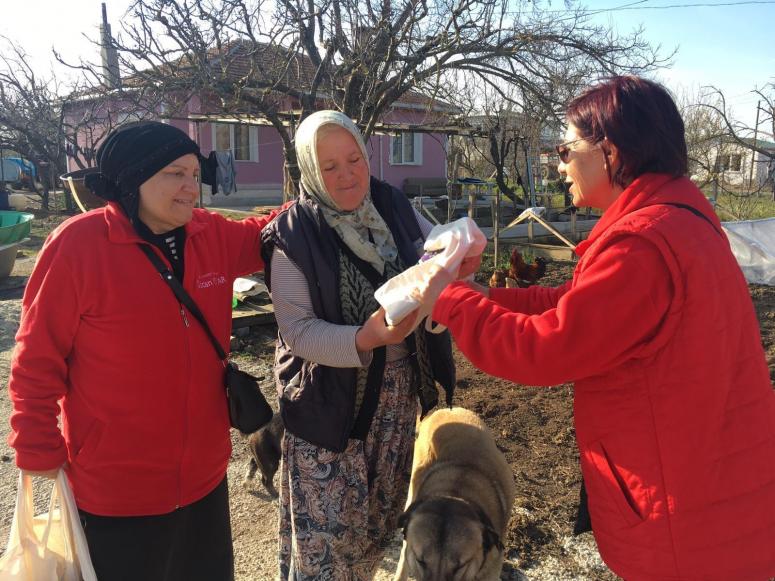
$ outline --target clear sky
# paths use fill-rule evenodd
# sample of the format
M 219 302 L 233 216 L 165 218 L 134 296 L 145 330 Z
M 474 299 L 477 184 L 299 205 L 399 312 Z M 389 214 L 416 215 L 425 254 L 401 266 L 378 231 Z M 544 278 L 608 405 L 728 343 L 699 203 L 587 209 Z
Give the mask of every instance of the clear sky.
M 623 34 L 642 24 L 647 39 L 654 44 L 661 44 L 665 55 L 678 48 L 672 67 L 658 72 L 656 76 L 675 92 L 698 91 L 701 86 L 715 85 L 723 89 L 734 108 L 736 116 L 752 125 L 755 118 L 756 96 L 749 91 L 775 80 L 775 51 L 772 47 L 775 18 L 775 0 L 754 2 L 742 0 L 587 0 L 583 2 L 591 11 L 601 11 L 593 18 Z M 84 33 L 96 40 L 101 16 L 101 0 L 3 0 L 0 4 L 0 33 L 21 44 L 38 66 L 48 70 L 52 45 L 71 60 L 81 56 L 98 59 L 98 50 L 84 39 Z M 108 17 L 115 33 L 131 0 L 106 0 Z M 553 10 L 565 10 L 564 0 L 544 0 L 543 4 Z
M 775 82 L 775 52 L 772 47 L 775 18 L 775 2 L 746 2 L 739 0 L 598 0 L 586 2 L 589 8 L 595 10 L 614 9 L 606 12 L 600 12 L 595 18 L 622 34 L 629 32 L 643 24 L 646 38 L 653 44 L 661 44 L 665 55 L 677 48 L 672 67 L 659 71 L 655 76 L 676 92 L 687 91 L 696 93 L 702 86 L 715 85 L 723 90 L 728 101 L 732 103 L 736 117 L 752 126 L 755 121 L 757 96 L 750 92 L 755 88 L 761 88 L 769 82 Z

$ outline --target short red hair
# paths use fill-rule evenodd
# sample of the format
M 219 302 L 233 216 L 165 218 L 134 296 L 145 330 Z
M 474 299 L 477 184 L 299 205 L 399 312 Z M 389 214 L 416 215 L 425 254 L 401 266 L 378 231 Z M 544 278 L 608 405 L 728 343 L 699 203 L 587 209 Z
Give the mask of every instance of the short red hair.
M 634 76 L 615 76 L 587 89 L 569 104 L 566 114 L 567 121 L 578 129 L 580 136 L 597 143 L 606 139 L 618 149 L 620 156 L 620 167 L 610 180 L 625 188 L 632 180 L 645 173 L 664 173 L 679 177 L 687 174 L 688 160 L 684 123 L 673 99 L 664 87 L 655 82 Z

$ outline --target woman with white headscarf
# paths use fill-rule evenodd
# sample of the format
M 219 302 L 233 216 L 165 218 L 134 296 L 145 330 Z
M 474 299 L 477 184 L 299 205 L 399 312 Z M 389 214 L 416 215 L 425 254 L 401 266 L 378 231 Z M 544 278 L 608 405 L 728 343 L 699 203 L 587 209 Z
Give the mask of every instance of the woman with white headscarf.
M 278 327 L 275 373 L 281 412 L 286 430 L 283 443 L 280 502 L 280 579 L 370 580 L 395 532 L 398 517 L 405 503 L 410 473 L 418 402 L 423 415 L 438 402 L 435 381 L 443 385 L 450 403 L 455 378 L 449 335 L 432 335 L 415 328 L 414 314 L 393 327 L 385 325 L 384 314 L 372 294 L 388 279 L 416 263 L 431 224 L 412 209 L 404 194 L 389 185 L 370 177 L 367 151 L 357 128 L 349 118 L 332 110 L 313 113 L 298 128 L 295 145 L 302 177 L 300 198 L 264 230 L 262 252 L 268 266 L 266 279 L 271 291 Z

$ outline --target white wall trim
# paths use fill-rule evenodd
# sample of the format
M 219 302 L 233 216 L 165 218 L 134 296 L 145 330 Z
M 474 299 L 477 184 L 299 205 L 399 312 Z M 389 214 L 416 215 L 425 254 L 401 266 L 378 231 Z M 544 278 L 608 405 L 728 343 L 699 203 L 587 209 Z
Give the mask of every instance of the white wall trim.
M 259 162 L 259 127 L 254 125 L 241 124 L 241 126 L 249 128 L 249 160 L 237 160 L 235 155 L 235 162 Z M 234 130 L 235 124 L 229 122 L 229 149 L 235 154 L 235 132 Z M 216 129 L 220 125 L 227 125 L 222 123 L 212 122 L 211 128 L 212 149 L 217 151 Z
M 403 161 L 403 150 L 402 153 L 402 159 L 399 161 L 395 161 L 393 155 L 393 146 L 396 136 L 390 134 L 389 147 L 389 164 L 395 166 L 403 165 L 412 166 L 421 166 L 423 163 L 423 134 L 418 132 L 401 132 L 402 138 L 409 134 L 413 135 L 414 145 L 414 160 L 410 161 Z

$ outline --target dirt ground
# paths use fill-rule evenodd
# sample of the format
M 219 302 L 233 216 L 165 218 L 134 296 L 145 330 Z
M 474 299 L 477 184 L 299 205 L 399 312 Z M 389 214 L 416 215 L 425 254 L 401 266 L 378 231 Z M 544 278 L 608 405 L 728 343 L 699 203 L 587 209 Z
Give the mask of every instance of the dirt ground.
M 515 475 L 518 494 L 505 543 L 508 558 L 501 579 L 544 581 L 611 581 L 617 579 L 600 560 L 591 533 L 575 537 L 571 535 L 580 479 L 572 418 L 572 386 L 566 385 L 549 388 L 532 388 L 489 377 L 472 366 L 457 352 L 458 380 L 455 404 L 472 409 L 481 415 L 493 432 Z M 273 580 L 276 576 L 276 506 L 257 480 L 247 486 L 242 483 L 247 460 L 245 441 L 241 435 L 233 433 L 234 450 L 229 469 L 229 482 L 237 580 Z M 36 222 L 33 237 L 20 254 L 12 276 L 0 282 L 0 385 L 6 386 L 14 335 L 18 324 L 23 286 L 46 232 L 64 217 L 41 217 Z M 14 451 L 7 445 L 9 405 L 6 389 L 0 391 L 0 539 L 6 539 L 15 501 L 17 471 L 13 463 Z M 271 402 L 274 398 L 270 382 L 275 326 L 256 327 L 249 336 L 241 338 L 234 356 L 242 367 L 265 379 L 262 386 Z M 751 285 L 750 289 L 757 311 L 772 377 L 775 378 L 775 287 Z M 572 263 L 551 262 L 543 284 L 557 285 L 572 275 Z M 397 537 L 375 578 L 380 581 L 392 579 L 400 545 Z M 46 495 L 41 485 L 36 494 L 37 504 L 43 509 Z

